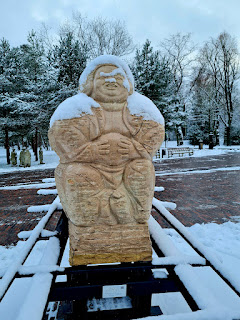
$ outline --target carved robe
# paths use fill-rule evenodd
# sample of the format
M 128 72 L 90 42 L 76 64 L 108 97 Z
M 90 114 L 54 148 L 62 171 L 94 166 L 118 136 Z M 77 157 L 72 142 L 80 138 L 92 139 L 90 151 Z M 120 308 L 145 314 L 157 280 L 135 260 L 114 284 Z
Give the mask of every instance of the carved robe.
M 60 157 L 60 163 L 55 172 L 56 183 L 64 210 L 72 223 L 77 226 L 90 226 L 94 224 L 103 224 L 107 225 L 144 223 L 148 220 L 150 212 L 155 183 L 154 169 L 151 160 L 156 151 L 161 144 L 164 136 L 164 126 L 152 120 L 143 120 L 140 116 L 131 115 L 126 105 L 121 111 L 107 111 L 102 108 L 92 108 L 93 115 L 86 114 L 78 118 L 55 121 L 49 132 L 50 144 Z M 129 154 L 119 154 L 119 141 L 124 138 L 131 143 L 132 149 Z M 102 154 L 98 152 L 96 142 L 106 141 L 110 146 L 109 154 Z

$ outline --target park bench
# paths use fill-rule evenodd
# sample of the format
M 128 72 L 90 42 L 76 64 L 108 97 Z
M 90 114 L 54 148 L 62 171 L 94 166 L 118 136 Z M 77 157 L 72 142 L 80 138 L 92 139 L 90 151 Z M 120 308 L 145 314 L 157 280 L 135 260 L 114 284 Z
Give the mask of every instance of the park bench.
M 176 155 L 183 156 L 185 154 L 189 154 L 189 156 L 193 155 L 193 149 L 188 147 L 178 147 L 176 148 L 170 148 L 166 149 L 168 150 L 168 158 L 173 157 L 171 156 Z

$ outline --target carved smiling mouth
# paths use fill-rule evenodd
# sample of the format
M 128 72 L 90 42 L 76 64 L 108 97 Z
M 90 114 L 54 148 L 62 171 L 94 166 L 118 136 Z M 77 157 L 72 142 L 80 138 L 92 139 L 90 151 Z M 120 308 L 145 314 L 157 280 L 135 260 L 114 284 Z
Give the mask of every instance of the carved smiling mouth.
M 118 87 L 117 84 L 113 83 L 106 83 L 105 86 L 107 89 L 112 90 L 116 89 Z

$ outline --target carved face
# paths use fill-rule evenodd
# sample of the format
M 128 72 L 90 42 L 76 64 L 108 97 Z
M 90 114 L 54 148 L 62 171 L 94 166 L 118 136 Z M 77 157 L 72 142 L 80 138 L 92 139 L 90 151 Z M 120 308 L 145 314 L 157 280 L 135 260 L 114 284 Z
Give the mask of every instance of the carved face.
M 106 65 L 101 67 L 96 71 L 93 82 L 93 88 L 91 96 L 94 100 L 101 102 L 123 102 L 127 100 L 128 96 L 128 91 L 124 84 L 125 79 L 124 75 L 118 72 L 118 67 L 111 65 Z

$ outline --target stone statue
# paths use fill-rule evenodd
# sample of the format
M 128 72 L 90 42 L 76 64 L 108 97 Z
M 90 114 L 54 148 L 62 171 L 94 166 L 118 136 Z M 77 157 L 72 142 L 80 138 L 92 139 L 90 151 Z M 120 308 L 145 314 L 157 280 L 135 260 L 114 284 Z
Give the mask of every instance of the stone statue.
M 40 164 L 44 164 L 43 159 L 43 151 L 41 146 L 39 149 L 39 158 Z
M 12 166 L 16 166 L 17 164 L 17 154 L 15 150 L 15 148 L 13 148 L 11 154 L 11 162 Z
M 24 167 L 24 156 L 26 148 L 23 146 L 23 148 L 20 152 L 19 159 L 19 165 L 20 167 Z
M 150 214 L 155 183 L 155 175 L 152 158 L 164 140 L 164 120 L 155 105 L 147 98 L 134 91 L 134 81 L 130 70 L 126 64 L 115 56 L 99 56 L 89 64 L 80 77 L 80 93 L 66 100 L 57 108 L 50 122 L 49 138 L 51 146 L 60 157 L 60 163 L 55 171 L 55 178 L 58 191 L 63 208 L 69 220 L 70 250 L 70 265 L 76 265 L 94 263 L 145 261 L 151 261 L 152 252 L 147 223 Z
M 24 146 L 23 147 L 23 148 L 20 153 L 19 159 L 20 163 L 19 166 L 26 168 L 24 167 L 30 167 L 31 165 L 31 154 L 29 150 Z
M 31 154 L 29 150 L 27 149 L 25 149 L 24 156 L 24 167 L 30 167 L 31 165 Z

